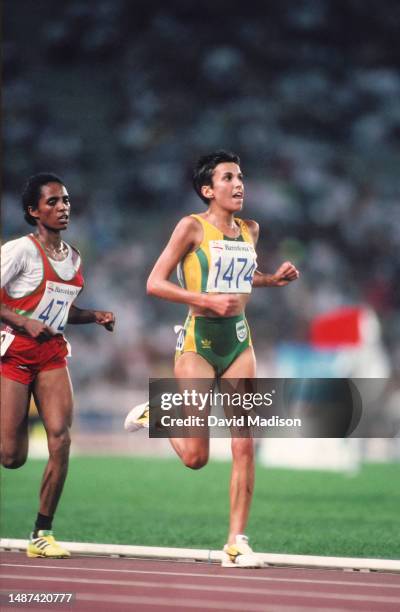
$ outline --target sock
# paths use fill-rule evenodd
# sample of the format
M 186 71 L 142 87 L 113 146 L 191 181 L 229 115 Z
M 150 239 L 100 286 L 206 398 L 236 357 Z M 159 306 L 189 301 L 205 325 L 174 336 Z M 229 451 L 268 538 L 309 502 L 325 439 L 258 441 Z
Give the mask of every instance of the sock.
M 40 513 L 38 513 L 37 516 L 33 533 L 33 537 L 37 537 L 37 532 L 40 530 L 51 530 L 52 528 L 52 524 L 53 516 L 47 516 Z

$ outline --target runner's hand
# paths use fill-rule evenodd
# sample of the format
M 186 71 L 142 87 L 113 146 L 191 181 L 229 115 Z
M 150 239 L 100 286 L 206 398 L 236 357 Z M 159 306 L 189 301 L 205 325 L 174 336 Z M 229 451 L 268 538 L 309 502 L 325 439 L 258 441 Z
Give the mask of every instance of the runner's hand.
M 207 294 L 206 298 L 206 302 L 205 307 L 213 311 L 217 314 L 224 317 L 228 316 L 232 316 L 238 313 L 241 309 L 241 302 L 240 298 L 236 295 L 218 294 L 215 295 L 211 294 Z
M 271 286 L 277 286 L 279 287 L 284 286 L 291 282 L 295 280 L 299 277 L 299 272 L 296 268 L 290 261 L 285 261 L 272 276 L 273 283 L 272 281 Z
M 35 338 L 49 338 L 56 334 L 50 327 L 45 325 L 39 321 L 32 319 L 27 318 L 25 323 L 23 323 L 22 327 L 30 337 Z
M 100 325 L 104 326 L 108 331 L 112 332 L 114 328 L 115 322 L 115 317 L 113 313 L 112 312 L 100 311 L 94 311 L 95 318 L 95 322 Z

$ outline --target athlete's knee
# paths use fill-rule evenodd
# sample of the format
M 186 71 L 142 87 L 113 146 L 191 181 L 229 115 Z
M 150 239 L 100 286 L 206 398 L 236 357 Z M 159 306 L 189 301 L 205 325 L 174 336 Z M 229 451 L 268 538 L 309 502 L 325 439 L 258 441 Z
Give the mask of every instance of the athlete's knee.
M 62 453 L 64 454 L 68 454 L 70 449 L 71 441 L 69 430 L 66 429 L 56 433 L 50 433 L 48 436 L 48 447 L 50 455 Z
M 254 458 L 254 442 L 252 438 L 232 438 L 231 446 L 233 459 L 237 461 L 252 461 Z
M 26 462 L 27 458 L 26 454 L 24 455 L 19 454 L 19 455 L 10 454 L 6 453 L 1 453 L 1 464 L 4 468 L 11 469 L 17 469 L 23 466 Z
M 184 464 L 187 467 L 194 470 L 198 470 L 206 465 L 208 461 L 208 453 L 200 452 L 195 452 L 191 451 L 189 452 L 185 452 L 181 457 Z

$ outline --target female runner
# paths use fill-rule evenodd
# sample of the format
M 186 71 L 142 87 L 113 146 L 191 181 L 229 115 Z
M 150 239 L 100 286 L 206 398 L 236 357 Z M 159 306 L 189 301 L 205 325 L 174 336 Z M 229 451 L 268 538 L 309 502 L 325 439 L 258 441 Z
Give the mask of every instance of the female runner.
M 255 248 L 260 228 L 255 221 L 241 219 L 235 216 L 243 208 L 244 186 L 239 157 L 225 151 L 218 151 L 199 159 L 193 175 L 194 188 L 207 207 L 206 212 L 185 217 L 177 224 L 167 245 L 154 266 L 147 283 L 147 293 L 170 301 L 187 304 L 189 312 L 183 331 L 178 340 L 174 372 L 177 379 L 256 378 L 256 362 L 249 329 L 244 312 L 253 287 L 281 287 L 298 278 L 299 273 L 292 263 L 285 261 L 273 275 L 261 273 L 257 269 Z M 252 437 L 231 437 L 232 467 L 230 490 L 230 521 L 227 542 L 224 547 L 223 566 L 258 567 L 259 563 L 244 534 L 254 488 L 254 446 Z M 201 437 L 188 438 L 170 438 L 172 446 L 184 464 L 194 470 L 206 465 L 209 455 L 209 440 Z M 125 429 L 133 431 L 148 424 L 148 403 L 132 408 L 125 421 Z M 181 288 L 169 280 L 176 265 Z
M 29 178 L 23 194 L 23 208 L 26 221 L 36 228 L 36 232 L 7 243 L 1 249 L 2 324 L 1 337 L 2 368 L 1 375 L 1 462 L 4 467 L 13 469 L 21 467 L 26 461 L 28 449 L 28 410 L 32 393 L 47 434 L 49 457 L 41 483 L 39 510 L 27 550 L 28 557 L 62 558 L 71 556 L 53 537 L 52 522 L 62 491 L 68 468 L 73 401 L 72 388 L 67 366 L 68 345 L 63 335 L 66 323 L 97 323 L 112 331 L 115 320 L 113 313 L 93 310 L 82 310 L 72 304 L 84 285 L 79 252 L 61 239 L 61 232 L 67 228 L 70 215 L 70 202 L 68 193 L 61 179 L 52 174 L 40 173 Z

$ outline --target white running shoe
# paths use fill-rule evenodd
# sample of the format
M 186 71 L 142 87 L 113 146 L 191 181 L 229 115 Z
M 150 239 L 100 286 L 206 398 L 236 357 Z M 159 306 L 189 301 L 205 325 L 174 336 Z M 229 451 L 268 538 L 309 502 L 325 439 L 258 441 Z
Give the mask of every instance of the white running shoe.
M 126 418 L 124 424 L 124 429 L 129 432 L 134 432 L 142 428 L 149 428 L 149 401 L 144 403 L 140 404 L 131 409 Z
M 236 535 L 235 543 L 230 545 L 226 544 L 223 549 L 223 557 L 221 565 L 224 567 L 258 568 L 264 567 L 264 565 L 260 558 L 253 551 L 249 545 L 247 536 L 243 535 Z

